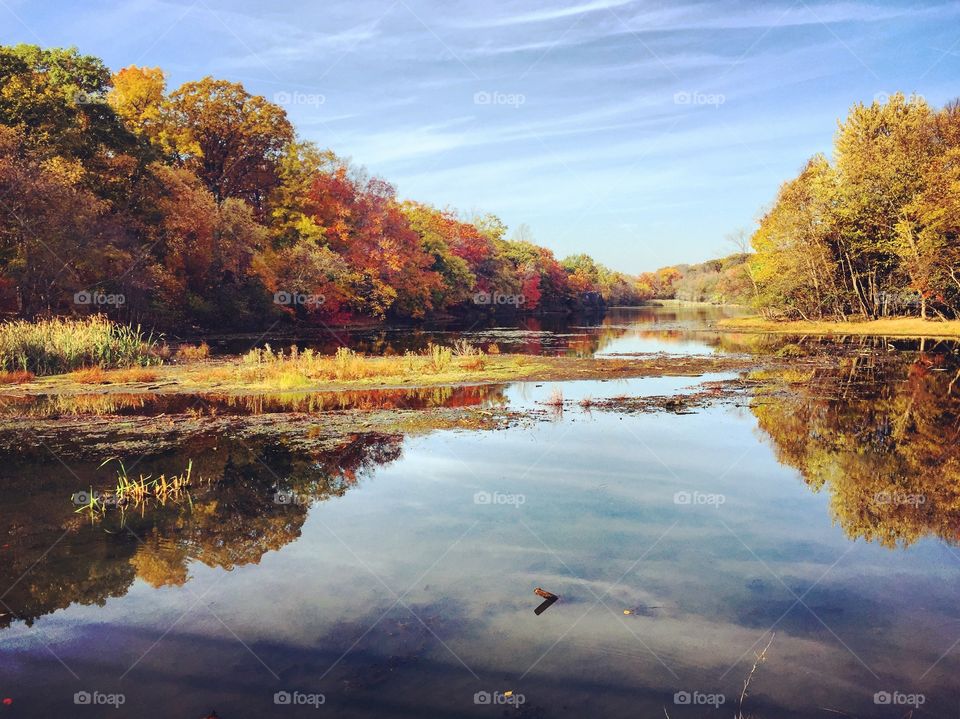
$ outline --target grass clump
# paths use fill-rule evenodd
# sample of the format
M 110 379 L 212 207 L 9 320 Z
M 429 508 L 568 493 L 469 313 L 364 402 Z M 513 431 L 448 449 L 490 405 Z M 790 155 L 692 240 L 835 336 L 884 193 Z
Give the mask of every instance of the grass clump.
M 102 367 L 96 366 L 92 366 L 78 369 L 70 373 L 70 379 L 81 384 L 102 384 L 107 382 L 106 375 Z
M 178 501 L 184 499 L 193 504 L 188 490 L 192 487 L 192 459 L 183 473 L 169 476 L 162 474 L 158 477 L 140 475 L 135 479 L 129 475 L 122 461 L 114 457 L 102 462 L 102 467 L 116 460 L 118 467 L 115 488 L 101 492 L 88 491 L 85 503 L 79 506 L 76 512 L 89 512 L 92 517 L 102 516 L 108 508 L 114 507 L 123 510 L 127 508 L 137 507 L 141 508 L 152 502 L 163 506 L 169 501 Z
M 564 404 L 564 396 L 561 388 L 555 386 L 551 391 L 549 398 L 543 403 L 548 406 L 556 408 L 562 408 Z
M 208 359 L 210 355 L 210 347 L 206 342 L 202 342 L 198 345 L 181 345 L 177 350 L 176 355 L 177 359 L 187 361 L 196 361 Z
M 146 367 L 132 367 L 130 368 L 116 370 L 108 374 L 108 381 L 112 383 L 149 383 L 157 381 L 160 376 L 159 372 L 154 369 Z
M 113 322 L 102 316 L 97 315 L 80 319 L 56 318 L 31 322 L 20 320 L 0 324 L 0 371 L 22 371 L 42 375 L 59 374 L 85 367 L 111 368 L 116 367 L 144 366 L 161 363 L 157 340 L 152 334 L 145 337 L 139 326 L 135 328 Z
M 33 372 L 21 370 L 16 370 L 14 371 L 8 371 L 0 372 L 0 385 L 19 384 L 32 381 L 35 377 Z

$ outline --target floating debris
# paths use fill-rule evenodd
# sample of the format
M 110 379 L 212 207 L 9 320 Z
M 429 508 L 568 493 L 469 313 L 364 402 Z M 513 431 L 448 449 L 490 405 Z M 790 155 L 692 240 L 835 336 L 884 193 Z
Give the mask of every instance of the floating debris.
M 560 598 L 551 592 L 545 590 L 539 587 L 534 589 L 534 593 L 538 596 L 542 597 L 545 601 L 540 604 L 534 611 L 535 615 L 540 615 L 548 608 Z

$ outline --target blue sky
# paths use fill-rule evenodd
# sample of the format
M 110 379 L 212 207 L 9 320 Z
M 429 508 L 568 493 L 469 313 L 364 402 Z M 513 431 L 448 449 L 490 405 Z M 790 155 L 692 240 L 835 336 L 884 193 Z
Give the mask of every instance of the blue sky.
M 513 229 L 526 222 L 536 240 L 562 256 L 583 250 L 619 270 L 637 272 L 679 262 L 693 262 L 733 251 L 724 236 L 740 228 L 753 228 L 758 213 L 811 153 L 829 150 L 836 123 L 850 105 L 899 90 L 919 93 L 937 107 L 960 95 L 960 3 L 885 3 L 789 1 L 762 2 L 653 2 L 622 0 L 503 2 L 417 0 L 298 2 L 248 0 L 130 0 L 126 2 L 37 2 L 0 0 L 0 42 L 68 46 L 102 57 L 114 70 L 132 64 L 164 67 L 171 87 L 208 74 L 244 83 L 249 91 L 282 102 L 299 133 L 395 183 L 401 196 L 467 211 L 494 211 Z

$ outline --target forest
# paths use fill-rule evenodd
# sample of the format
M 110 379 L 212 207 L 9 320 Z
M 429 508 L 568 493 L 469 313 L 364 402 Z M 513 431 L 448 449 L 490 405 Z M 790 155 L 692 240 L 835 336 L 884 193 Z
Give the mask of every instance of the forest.
M 169 91 L 163 69 L 131 66 L 112 73 L 101 60 L 75 50 L 22 45 L 0 48 L 0 311 L 24 318 L 99 313 L 124 322 L 141 322 L 160 327 L 252 329 L 285 320 L 307 323 L 417 319 L 507 310 L 516 312 L 569 311 L 606 304 L 630 304 L 643 300 L 635 278 L 610 270 L 583 253 L 560 261 L 521 230 L 511 239 L 503 222 L 492 213 L 472 216 L 398 197 L 393 186 L 332 152 L 298 138 L 282 107 L 246 91 L 242 84 L 206 77 Z
M 922 97 L 894 94 L 886 101 L 855 105 L 839 125 L 834 142 L 833 160 L 818 154 L 807 161 L 797 177 L 783 184 L 771 208 L 765 212 L 752 239 L 753 254 L 748 266 L 758 308 L 770 319 L 843 320 L 853 316 L 872 319 L 903 315 L 947 319 L 960 317 L 960 104 L 955 101 L 936 111 Z

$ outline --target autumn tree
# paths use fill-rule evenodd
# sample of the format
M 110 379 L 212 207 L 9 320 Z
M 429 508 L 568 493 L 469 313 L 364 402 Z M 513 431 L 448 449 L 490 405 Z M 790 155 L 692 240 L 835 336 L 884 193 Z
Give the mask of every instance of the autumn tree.
M 105 97 L 107 101 L 128 128 L 138 135 L 160 146 L 163 142 L 161 135 L 163 131 L 162 116 L 166 100 L 165 94 L 166 84 L 165 74 L 161 68 L 147 68 L 132 65 L 112 74 L 112 87 Z
M 278 183 L 277 166 L 283 151 L 293 139 L 293 131 L 283 109 L 259 96 L 249 95 L 241 84 L 207 77 L 199 81 L 186 83 L 171 94 L 164 122 L 164 132 L 169 137 L 174 159 L 200 177 L 218 204 L 231 197 L 244 199 L 260 210 L 267 195 Z

